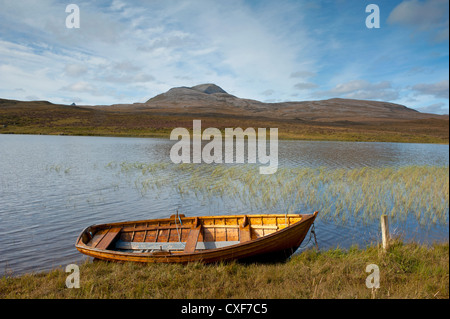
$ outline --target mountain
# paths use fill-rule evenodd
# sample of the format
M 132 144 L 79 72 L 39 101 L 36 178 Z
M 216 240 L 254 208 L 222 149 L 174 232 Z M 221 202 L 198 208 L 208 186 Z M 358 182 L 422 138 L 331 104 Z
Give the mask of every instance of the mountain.
M 221 96 L 232 96 L 218 86 L 214 84 L 202 84 L 190 88 L 188 87 L 181 87 L 173 88 L 166 92 L 156 96 L 145 103 L 150 103 L 160 101 L 170 101 L 174 99 L 179 98 L 186 100 L 197 99 L 206 100 L 210 98 L 214 99 Z
M 262 104 L 261 102 L 243 99 L 237 97 L 227 93 L 225 90 L 214 84 L 202 84 L 192 87 L 179 87 L 173 88 L 148 100 L 145 104 L 152 107 L 165 107 L 170 108 L 183 107 L 225 107 L 229 106 L 240 107 L 247 107 L 251 102 Z
M 305 121 L 335 122 L 340 121 L 352 121 L 361 122 L 387 120 L 407 120 L 430 118 L 442 118 L 441 115 L 422 113 L 399 104 L 375 101 L 335 98 L 326 100 L 270 103 L 266 103 L 254 100 L 241 98 L 229 94 L 217 85 L 209 83 L 190 87 L 176 87 L 154 97 L 143 103 L 137 103 L 119 108 L 131 110 L 135 109 L 152 112 L 161 111 L 173 113 L 184 113 L 208 115 L 225 115 L 230 116 L 263 117 L 273 119 L 285 119 Z
M 448 115 L 439 115 L 419 112 L 400 104 L 378 101 L 335 98 L 326 100 L 308 101 L 298 101 L 274 103 L 267 103 L 250 99 L 240 98 L 230 94 L 217 85 L 210 83 L 187 87 L 175 87 L 142 103 L 89 106 L 66 106 L 86 110 L 107 111 L 131 114 L 139 113 L 165 115 L 216 117 L 275 120 L 292 121 L 299 123 L 334 123 L 338 125 L 355 124 L 380 123 L 396 121 L 405 121 L 429 119 L 441 119 L 448 120 Z M 18 103 L 26 107 L 50 104 L 46 101 L 35 101 L 25 102 L 0 99 L 0 106 L 11 107 Z
M 399 142 L 430 143 L 449 143 L 449 116 L 423 113 L 414 110 L 402 105 L 384 102 L 333 98 L 327 100 L 273 103 L 266 103 L 254 100 L 240 98 L 230 94 L 215 84 L 202 84 L 191 87 L 183 87 L 173 88 L 142 103 L 111 105 L 72 105 L 54 104 L 47 101 L 21 101 L 0 99 L 0 134 L 45 134 L 167 137 L 173 128 L 181 127 L 190 128 L 194 119 L 201 119 L 204 127 L 213 127 L 221 129 L 233 127 L 279 127 L 279 138 L 293 139 Z
M 211 94 L 222 93 L 226 94 L 228 93 L 218 86 L 214 84 L 208 83 L 210 84 L 203 84 L 192 87 L 191 89 L 207 94 Z

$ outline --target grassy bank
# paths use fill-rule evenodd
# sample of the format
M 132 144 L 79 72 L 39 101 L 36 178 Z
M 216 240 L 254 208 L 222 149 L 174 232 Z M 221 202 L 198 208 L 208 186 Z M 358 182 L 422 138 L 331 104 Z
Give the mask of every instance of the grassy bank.
M 362 142 L 383 142 L 448 144 L 448 129 L 446 134 L 440 122 L 435 132 L 427 128 L 422 131 L 419 127 L 404 130 L 394 125 L 387 125 L 383 128 L 375 125 L 367 126 L 361 128 L 353 127 L 335 127 L 331 125 L 303 125 L 280 123 L 264 121 L 249 122 L 247 126 L 236 124 L 227 127 L 241 127 L 244 129 L 248 127 L 262 127 L 266 128 L 275 127 L 279 128 L 278 137 L 281 140 L 333 141 Z M 163 138 L 169 138 L 172 130 L 177 127 L 185 127 L 172 125 L 168 127 L 138 127 L 131 128 L 112 125 L 93 126 L 87 125 L 76 125 L 72 126 L 58 125 L 44 126 L 31 124 L 29 125 L 10 125 L 6 127 L 0 127 L 0 134 L 23 134 L 46 135 L 91 136 L 120 137 Z M 223 132 L 224 130 L 223 125 L 209 126 L 204 127 L 218 127 Z M 223 119 L 217 118 L 216 120 L 223 123 Z M 443 124 L 448 126 L 448 122 Z
M 279 139 L 330 141 L 350 141 L 424 143 L 438 143 L 449 144 L 449 119 L 390 120 L 382 121 L 374 121 L 365 123 L 348 121 L 326 122 L 307 121 L 292 119 L 273 119 L 265 117 L 235 116 L 220 114 L 203 114 L 159 113 L 146 111 L 136 112 L 127 112 L 54 105 L 47 102 L 24 102 L 0 101 L 0 134 L 29 134 L 99 136 L 150 137 L 159 137 L 168 138 L 172 129 L 179 127 L 191 129 L 193 119 L 202 120 L 202 129 L 212 127 L 217 128 L 223 132 L 225 128 L 278 128 Z
M 449 243 L 442 243 L 428 246 L 411 243 L 405 244 L 398 241 L 385 253 L 376 245 L 364 249 L 354 248 L 347 250 L 336 249 L 327 251 L 309 250 L 295 256 L 285 263 L 244 265 L 235 263 L 212 265 L 192 264 L 184 265 L 151 265 L 127 263 L 123 264 L 100 262 L 86 262 L 80 266 L 80 289 L 65 288 L 67 273 L 62 269 L 40 274 L 31 274 L 18 277 L 4 277 L 0 279 L 0 298 L 187 298 L 191 299 L 256 298 L 284 298 L 288 299 L 309 298 L 449 298 Z M 378 265 L 380 272 L 380 289 L 370 289 L 366 287 L 366 279 L 369 275 L 365 268 L 370 264 Z

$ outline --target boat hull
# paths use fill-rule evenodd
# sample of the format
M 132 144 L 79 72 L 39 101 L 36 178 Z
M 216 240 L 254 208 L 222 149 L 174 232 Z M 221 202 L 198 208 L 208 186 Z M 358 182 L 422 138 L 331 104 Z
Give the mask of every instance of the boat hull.
M 317 212 L 309 215 L 290 214 L 289 219 L 295 221 L 286 226 L 281 227 L 269 234 L 254 238 L 254 231 L 265 226 L 253 225 L 252 235 L 245 239 L 244 227 L 252 228 L 251 222 L 246 225 L 240 224 L 241 235 L 239 235 L 240 241 L 222 242 L 233 244 L 227 246 L 209 249 L 194 249 L 188 252 L 188 248 L 176 251 L 164 250 L 153 250 L 149 252 L 131 251 L 122 251 L 116 248 L 119 239 L 115 239 L 116 246 L 111 242 L 107 248 L 88 244 L 94 240 L 93 231 L 109 227 L 111 234 L 116 228 L 120 237 L 120 232 L 130 227 L 130 223 L 120 223 L 87 227 L 79 236 L 76 243 L 76 247 L 79 252 L 97 259 L 109 261 L 151 263 L 187 263 L 192 262 L 211 263 L 232 261 L 247 262 L 261 262 L 285 260 L 293 254 L 303 241 L 317 215 Z M 242 221 L 268 217 L 267 220 L 282 220 L 283 215 L 257 215 L 262 217 L 252 217 L 256 215 L 233 216 L 238 221 Z M 185 224 L 192 220 L 191 229 L 209 227 L 203 224 L 202 218 L 191 219 L 182 217 L 178 219 L 181 223 L 184 219 Z M 148 226 L 149 221 L 141 221 L 134 224 L 135 229 L 139 230 L 145 228 L 137 228 L 145 222 Z M 196 234 L 192 229 L 183 245 L 188 247 L 189 237 Z M 156 242 L 157 245 L 171 244 L 168 237 L 167 242 Z M 228 222 L 224 216 L 218 216 L 217 220 Z M 126 244 L 136 244 L 133 239 Z M 214 225 L 216 229 L 220 229 L 221 225 Z M 230 228 L 234 225 L 222 225 Z M 146 242 L 138 243 L 145 246 Z M 178 218 L 171 218 L 167 220 L 175 220 Z M 177 228 L 178 236 L 181 231 Z M 174 229 L 173 225 L 168 227 Z

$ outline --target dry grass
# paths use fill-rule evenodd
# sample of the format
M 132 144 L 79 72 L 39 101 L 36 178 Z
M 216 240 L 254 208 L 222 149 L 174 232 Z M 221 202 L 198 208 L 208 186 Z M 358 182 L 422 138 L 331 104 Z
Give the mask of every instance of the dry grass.
M 338 249 L 320 252 L 313 250 L 306 251 L 294 257 L 286 263 L 241 265 L 237 263 L 206 265 L 196 263 L 185 265 L 148 264 L 87 262 L 80 266 L 80 289 L 65 288 L 66 273 L 62 270 L 55 270 L 47 273 L 0 278 L 0 298 L 102 298 L 213 299 L 235 298 L 244 299 L 269 299 L 357 298 L 449 298 L 449 245 L 445 243 L 426 246 L 396 242 L 386 254 L 376 245 L 364 249 L 352 248 L 346 251 Z M 380 289 L 367 289 L 365 282 L 368 275 L 365 271 L 368 264 L 377 264 L 380 270 Z

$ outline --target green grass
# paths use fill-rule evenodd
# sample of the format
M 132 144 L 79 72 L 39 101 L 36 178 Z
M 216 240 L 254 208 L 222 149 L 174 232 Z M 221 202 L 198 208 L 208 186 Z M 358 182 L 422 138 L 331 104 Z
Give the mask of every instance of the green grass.
M 407 244 L 397 241 L 385 253 L 376 245 L 361 249 L 354 247 L 347 250 L 337 249 L 325 251 L 309 250 L 294 256 L 287 262 L 274 264 L 252 264 L 246 265 L 237 263 L 206 265 L 195 263 L 186 265 L 117 263 L 95 262 L 86 262 L 80 266 L 80 289 L 69 289 L 64 285 L 68 275 L 62 268 L 47 273 L 29 274 L 18 277 L 0 277 L 0 298 L 148 298 L 215 299 L 234 298 L 245 299 L 262 298 L 308 299 L 320 298 L 449 298 L 449 243 L 442 243 L 428 246 L 411 243 Z M 368 264 L 376 264 L 380 270 L 380 289 L 368 289 L 365 283 L 368 275 L 365 271 Z

